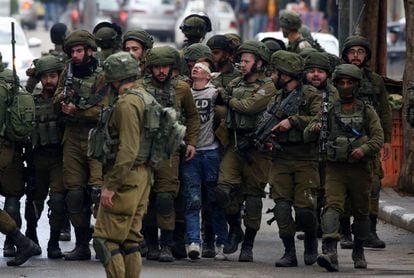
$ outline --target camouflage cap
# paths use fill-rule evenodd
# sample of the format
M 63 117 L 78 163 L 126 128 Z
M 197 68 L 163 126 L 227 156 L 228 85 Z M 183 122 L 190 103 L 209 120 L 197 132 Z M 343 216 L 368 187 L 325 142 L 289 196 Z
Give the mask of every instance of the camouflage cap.
M 289 30 L 299 30 L 302 24 L 302 21 L 298 13 L 284 10 L 280 12 L 279 20 L 280 22 L 280 26 Z
M 311 52 L 305 60 L 305 64 L 304 69 L 317 68 L 324 70 L 329 74 L 331 70 L 331 66 L 329 60 L 327 56 L 320 52 L 313 52 L 312 54 Z
M 232 47 L 233 51 L 234 51 L 240 46 L 241 42 L 241 38 L 238 34 L 232 33 L 227 33 L 223 35 L 229 40 L 229 41 Z
M 271 37 L 267 37 L 261 40 L 268 48 L 272 54 L 277 51 L 280 50 L 286 50 L 286 48 L 285 43 L 281 40 Z
M 95 41 L 95 37 L 89 32 L 85 30 L 75 30 L 70 33 L 70 34 L 66 36 L 64 43 L 64 51 L 69 55 L 71 55 L 71 51 L 72 47 L 83 45 L 90 48 L 94 51 L 98 50 L 97 49 L 97 46 Z
M 206 58 L 212 61 L 213 57 L 211 49 L 207 46 L 201 43 L 196 43 L 189 46 L 183 50 L 183 55 L 185 60 L 191 60 L 195 61 L 202 58 Z
M 68 28 L 65 24 L 61 23 L 55 23 L 51 28 L 50 33 L 50 37 L 52 42 L 57 45 L 63 45 L 65 37 L 70 33 L 69 29 Z
M 333 73 L 333 81 L 337 81 L 340 78 L 349 78 L 358 80 L 358 81 L 362 80 L 362 73 L 360 69 L 355 65 L 351 64 L 341 64 L 336 67 Z
M 164 66 L 169 65 L 173 67 L 177 67 L 177 61 L 176 56 L 172 50 L 170 49 L 173 47 L 167 46 L 158 46 L 160 47 L 155 47 L 149 50 L 149 51 L 146 56 L 146 65 L 147 67 L 158 66 Z
M 272 54 L 270 63 L 273 68 L 285 74 L 293 76 L 297 76 L 303 73 L 304 69 L 304 61 L 302 57 L 298 54 L 284 50 L 280 50 Z
M 123 48 L 125 48 L 125 45 L 126 41 L 130 40 L 134 40 L 139 42 L 145 49 L 149 49 L 153 47 L 154 41 L 153 37 L 147 32 L 143 29 L 139 28 L 135 28 L 130 30 L 125 33 L 122 39 Z
M 47 55 L 40 58 L 35 61 L 35 74 L 39 79 L 41 75 L 45 73 L 57 72 L 61 72 L 63 69 L 64 65 L 62 61 L 57 57 L 53 55 Z
M 139 78 L 140 74 L 140 60 L 136 59 L 134 55 L 128 52 L 123 51 L 110 55 L 103 63 L 103 68 L 106 80 L 109 82 L 124 80 L 133 77 Z
M 361 36 L 355 35 L 346 38 L 344 42 L 342 53 L 342 58 L 343 60 L 348 62 L 347 55 L 350 48 L 354 46 L 360 46 L 364 47 L 367 53 L 367 55 L 366 60 L 369 61 L 371 57 L 371 51 L 369 42 L 367 38 Z
M 187 37 L 197 37 L 201 38 L 205 36 L 206 33 L 211 31 L 212 27 L 211 22 L 208 16 L 200 14 L 191 14 L 185 18 L 179 28 Z
M 266 45 L 262 42 L 251 40 L 249 41 L 244 42 L 238 47 L 237 51 L 237 55 L 239 56 L 243 53 L 251 53 L 262 60 L 267 64 L 269 61 L 270 56 L 270 52 Z

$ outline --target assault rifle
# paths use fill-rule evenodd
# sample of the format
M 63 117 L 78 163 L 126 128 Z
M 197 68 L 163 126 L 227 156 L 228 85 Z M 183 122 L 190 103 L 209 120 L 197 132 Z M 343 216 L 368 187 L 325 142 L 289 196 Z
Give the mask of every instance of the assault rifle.
M 19 88 L 19 83 L 17 75 L 16 67 L 15 63 L 16 59 L 15 46 L 16 42 L 15 37 L 15 27 L 14 22 L 11 22 L 11 36 L 12 54 L 12 62 L 13 80 L 13 92 L 16 93 L 18 92 Z
M 272 128 L 279 123 L 284 119 L 291 115 L 296 114 L 302 98 L 303 92 L 301 87 L 288 95 L 281 103 L 275 103 L 264 113 L 264 117 L 253 134 L 253 138 L 254 144 L 261 152 L 267 150 L 266 143 L 270 143 L 273 145 L 273 149 L 278 150 L 284 150 L 276 141 L 274 136 L 278 133 L 272 132 Z
M 326 156 L 327 152 L 326 145 L 328 138 L 328 103 L 329 105 L 328 93 L 327 91 L 323 91 L 322 97 L 321 108 L 321 125 L 319 139 L 319 153 L 322 159 Z
M 73 82 L 73 75 L 71 62 L 68 63 L 68 68 L 65 82 L 63 92 L 63 99 L 65 104 L 68 104 L 72 95 L 73 89 L 72 90 Z

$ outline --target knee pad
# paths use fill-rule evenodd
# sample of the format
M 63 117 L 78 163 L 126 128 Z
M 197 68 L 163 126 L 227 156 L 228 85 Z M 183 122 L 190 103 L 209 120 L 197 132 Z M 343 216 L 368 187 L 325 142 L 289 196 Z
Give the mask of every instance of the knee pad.
M 93 247 L 100 262 L 105 266 L 110 262 L 111 258 L 111 257 L 122 253 L 120 249 L 115 247 L 116 244 L 108 241 L 106 239 L 98 238 L 94 238 L 93 241 Z M 108 245 L 114 245 L 114 248 L 110 248 L 112 249 L 111 251 L 109 247 L 108 249 Z
M 83 190 L 68 190 L 67 194 L 65 199 L 67 207 L 69 213 L 74 213 L 72 214 L 80 213 L 84 210 L 85 198 L 85 194 Z
M 6 197 L 5 199 L 4 206 L 4 210 L 17 222 L 15 223 L 21 222 L 20 209 L 20 201 L 18 197 Z
M 140 247 L 139 243 L 133 242 L 129 242 L 122 244 L 121 248 L 124 256 L 127 256 L 134 253 L 140 253 Z
M 52 228 L 55 228 L 60 229 L 63 225 L 65 217 L 65 196 L 62 194 L 57 193 L 50 196 L 49 199 L 48 203 L 49 209 L 49 222 Z
M 277 222 L 284 225 L 288 224 L 290 220 L 292 217 L 292 212 L 291 203 L 287 201 L 278 201 L 275 206 L 274 209 L 274 215 Z
M 227 208 L 230 204 L 230 191 L 226 188 L 220 186 L 216 186 L 214 192 L 215 190 L 215 196 L 217 204 L 220 208 Z
M 340 215 L 339 211 L 336 210 L 331 208 L 328 208 L 323 212 L 322 217 L 322 221 L 321 225 L 323 233 L 328 234 L 330 234 L 334 233 L 339 230 L 339 221 Z
M 352 232 L 356 238 L 360 239 L 361 240 L 367 240 L 369 236 L 370 232 L 370 222 L 368 218 L 367 216 L 367 218 L 363 220 L 356 219 L 355 218 L 353 223 L 351 226 Z
M 262 203 L 261 197 L 251 196 L 247 196 L 245 204 L 246 213 L 250 216 L 255 217 L 259 216 L 260 217 L 261 217 L 263 204 Z
M 311 232 L 316 231 L 317 225 L 316 212 L 313 210 L 309 208 L 297 208 L 295 209 L 295 213 L 296 225 L 304 232 Z
M 175 211 L 174 208 L 174 195 L 173 193 L 165 192 L 160 192 L 162 193 L 157 193 L 156 200 L 156 204 L 157 210 L 160 215 L 169 215 Z

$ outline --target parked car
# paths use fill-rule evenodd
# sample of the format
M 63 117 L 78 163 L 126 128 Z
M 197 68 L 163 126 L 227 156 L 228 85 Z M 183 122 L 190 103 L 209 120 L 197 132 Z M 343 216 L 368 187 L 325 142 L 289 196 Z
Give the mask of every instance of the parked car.
M 128 29 L 131 29 L 135 27 L 139 27 L 145 30 L 162 41 L 170 40 L 174 41 L 174 26 L 177 19 L 176 8 L 176 0 L 129 0 L 125 6 L 125 8 L 128 12 Z
M 337 56 L 339 55 L 339 44 L 338 39 L 334 36 L 330 34 L 324 33 L 316 33 L 312 32 L 311 34 L 314 40 L 315 40 L 329 53 L 333 54 Z M 256 40 L 261 40 L 267 37 L 270 37 L 282 40 L 286 45 L 287 47 L 288 42 L 287 38 L 284 38 L 282 33 L 283 32 L 280 31 L 276 32 L 262 32 L 258 33 L 255 37 Z
M 81 28 L 87 30 L 92 31 L 95 25 L 102 21 L 109 21 L 117 24 L 121 26 L 124 31 L 126 28 L 128 15 L 126 11 L 122 9 L 122 5 L 116 0 L 80 0 L 72 4 L 71 3 L 61 17 L 59 21 L 69 26 L 73 30 Z
M 387 76 L 393 79 L 402 80 L 405 66 L 406 56 L 406 41 L 405 18 L 399 21 L 387 23 Z
M 204 42 L 214 35 L 218 34 L 233 33 L 239 34 L 237 19 L 234 10 L 228 2 L 215 0 L 210 2 L 208 7 L 205 6 L 205 1 L 201 0 L 191 0 L 193 1 L 188 1 L 182 13 L 177 20 L 175 27 L 175 43 L 177 47 L 181 47 L 185 40 L 185 36 L 179 28 L 183 21 L 187 16 L 192 14 L 203 13 L 207 15 L 210 19 L 212 24 L 212 31 L 206 34 Z
M 22 26 L 22 27 L 26 27 L 31 30 L 32 30 L 36 29 L 37 25 L 37 14 L 35 2 L 32 0 L 20 0 L 18 1 L 19 5 L 19 12 L 18 17 L 20 18 L 20 22 Z
M 16 40 L 15 50 L 16 56 L 15 63 L 17 75 L 18 75 L 23 86 L 25 84 L 28 78 L 26 75 L 26 69 L 29 68 L 34 58 L 29 46 L 28 42 L 21 26 L 14 18 L 8 17 L 0 17 L 0 51 L 2 54 L 2 58 L 4 66 L 12 70 L 12 61 L 11 28 L 11 22 L 14 22 L 15 26 L 15 42 Z M 32 43 L 30 46 L 34 47 L 36 46 L 40 46 L 39 39 L 31 38 Z

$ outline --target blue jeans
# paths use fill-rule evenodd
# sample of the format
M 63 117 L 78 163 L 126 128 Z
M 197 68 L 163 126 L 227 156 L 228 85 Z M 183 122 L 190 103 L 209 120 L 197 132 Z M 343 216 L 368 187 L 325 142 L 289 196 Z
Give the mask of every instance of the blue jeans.
M 53 2 L 48 2 L 44 4 L 45 9 L 44 22 L 44 26 L 47 31 L 49 28 L 49 20 L 52 21 L 52 25 L 56 23 L 58 23 L 59 18 L 58 17 L 58 4 Z
M 201 202 L 202 198 L 201 194 L 203 186 L 207 195 L 207 205 L 211 206 L 213 229 L 216 236 L 216 245 L 220 245 L 224 244 L 227 238 L 228 234 L 227 224 L 224 210 L 220 209 L 216 204 L 214 188 L 217 184 L 218 176 L 219 172 L 220 158 L 219 148 L 214 150 L 198 150 L 197 153 L 193 159 L 189 161 L 183 161 L 181 165 L 181 179 L 184 190 L 186 201 L 186 209 L 185 213 L 187 240 L 188 244 L 193 242 L 196 243 L 201 244 L 200 233 L 200 218 Z

